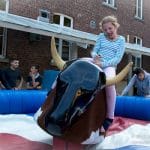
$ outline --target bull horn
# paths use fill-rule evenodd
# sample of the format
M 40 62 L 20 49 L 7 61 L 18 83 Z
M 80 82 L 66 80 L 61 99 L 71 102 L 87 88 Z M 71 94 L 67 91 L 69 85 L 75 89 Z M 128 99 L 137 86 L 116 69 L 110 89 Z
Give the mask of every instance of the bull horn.
M 123 80 L 130 70 L 132 68 L 133 62 L 130 62 L 118 75 L 113 78 L 109 79 L 106 79 L 106 86 L 108 86 L 116 84 Z
M 65 66 L 66 62 L 62 60 L 57 51 L 55 42 L 55 38 L 53 37 L 52 36 L 51 43 L 51 51 L 52 57 L 57 67 L 61 70 L 63 70 L 64 66 Z

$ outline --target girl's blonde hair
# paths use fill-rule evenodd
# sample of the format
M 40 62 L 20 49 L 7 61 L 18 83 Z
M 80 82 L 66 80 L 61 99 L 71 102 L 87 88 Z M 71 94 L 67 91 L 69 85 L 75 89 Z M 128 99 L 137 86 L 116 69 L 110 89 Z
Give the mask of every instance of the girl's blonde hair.
M 103 24 L 110 22 L 117 28 L 119 28 L 120 24 L 118 22 L 117 18 L 114 16 L 107 16 L 105 17 L 104 17 L 100 23 L 99 22 L 100 28 L 102 31 L 103 29 Z

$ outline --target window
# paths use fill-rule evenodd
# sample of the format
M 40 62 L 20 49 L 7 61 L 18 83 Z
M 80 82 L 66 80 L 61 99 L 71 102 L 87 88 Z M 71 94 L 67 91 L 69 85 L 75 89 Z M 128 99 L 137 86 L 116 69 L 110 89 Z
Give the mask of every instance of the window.
M 113 7 L 116 7 L 116 1 L 114 0 L 103 0 L 103 4 Z
M 39 16 L 43 17 L 44 18 L 49 18 L 49 12 L 46 10 L 44 10 L 40 9 L 39 12 Z
M 134 38 L 134 44 L 136 44 L 142 46 L 142 39 L 136 36 Z
M 135 68 L 140 67 L 141 67 L 142 59 L 141 60 L 141 55 L 136 55 L 138 56 L 132 56 L 132 60 Z
M 29 41 L 32 42 L 36 42 L 41 40 L 42 38 L 43 37 L 39 34 L 31 33 L 29 33 Z
M 53 23 L 60 25 L 62 27 L 66 27 L 73 28 L 73 18 L 65 15 L 61 14 L 58 13 L 57 15 L 57 13 L 53 15 Z
M 4 0 L 0 0 L 0 10 L 5 10 L 6 8 L 6 1 Z
M 136 13 L 135 17 L 140 18 L 138 19 L 143 19 L 143 0 L 136 0 Z
M 56 43 L 56 47 L 58 51 L 58 52 L 63 60 L 68 61 L 70 57 L 70 42 L 60 39 L 57 38 L 55 39 Z
M 60 15 L 54 15 L 53 18 L 53 23 L 60 25 Z
M 50 17 L 49 13 L 50 14 L 47 10 L 40 9 L 39 12 L 39 17 L 38 15 L 37 20 L 49 23 L 50 19 L 49 15 Z
M 0 10 L 6 11 L 8 14 L 9 8 L 9 0 L 0 0 Z
M 70 19 L 66 17 L 64 17 L 64 26 L 67 27 L 71 27 L 71 19 Z
M 68 61 L 66 60 L 70 60 L 71 52 L 71 43 L 68 41 L 60 39 L 57 38 L 56 41 L 56 46 L 59 53 L 63 60 Z M 71 17 L 61 14 L 54 14 L 53 17 L 53 23 L 57 24 L 61 27 L 66 27 L 73 28 L 73 19 Z
M 96 21 L 92 20 L 90 22 L 90 27 L 93 29 L 97 28 L 96 27 Z
M 5 56 L 6 54 L 6 39 L 7 35 L 6 37 L 7 33 L 7 29 L 2 27 L 0 27 L 0 56 L 1 58 Z

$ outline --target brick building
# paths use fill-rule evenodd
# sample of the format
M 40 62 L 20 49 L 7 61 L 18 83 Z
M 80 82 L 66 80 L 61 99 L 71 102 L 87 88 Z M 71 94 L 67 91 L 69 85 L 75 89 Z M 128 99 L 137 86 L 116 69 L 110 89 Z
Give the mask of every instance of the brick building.
M 150 40 L 149 36 L 150 30 L 150 15 L 149 0 L 86 0 L 64 0 L 62 3 L 62 0 L 8 0 L 1 0 L 0 9 L 15 15 L 26 17 L 45 22 L 52 24 L 57 24 L 61 27 L 65 27 L 83 31 L 89 33 L 98 34 L 100 31 L 99 27 L 99 23 L 102 18 L 107 15 L 116 15 L 121 26 L 119 29 L 119 34 L 125 36 L 128 42 L 133 46 L 133 50 L 131 53 L 136 66 L 140 66 L 149 71 L 150 61 L 148 61 L 150 52 Z M 8 66 L 8 59 L 10 58 L 17 57 L 20 61 L 20 66 L 25 77 L 27 75 L 31 64 L 39 64 L 42 70 L 53 68 L 50 52 L 50 37 L 17 30 L 2 28 L 1 26 L 0 31 L 1 36 L 0 63 L 0 67 Z M 59 52 L 63 59 L 67 60 L 71 59 L 75 57 L 79 57 L 90 56 L 90 50 L 92 49 L 93 45 L 88 44 L 76 43 L 74 47 L 74 42 L 70 41 L 66 41 L 61 39 L 56 39 L 56 41 Z M 119 69 L 126 64 L 128 59 L 128 52 L 120 64 Z M 142 51 L 134 52 L 134 47 L 138 48 Z M 145 52 L 144 50 L 145 46 L 149 52 Z

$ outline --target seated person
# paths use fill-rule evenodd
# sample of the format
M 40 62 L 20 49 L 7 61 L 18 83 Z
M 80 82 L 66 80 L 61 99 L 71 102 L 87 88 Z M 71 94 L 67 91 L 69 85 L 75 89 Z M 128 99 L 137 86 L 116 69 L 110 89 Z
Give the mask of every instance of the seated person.
M 137 68 L 134 70 L 134 74 L 129 83 L 122 92 L 121 96 L 122 95 L 126 95 L 133 85 L 136 89 L 137 96 L 139 96 L 150 97 L 150 74 L 145 71 L 141 68 Z
M 19 64 L 19 60 L 15 59 L 11 59 L 13 60 L 10 60 L 10 67 L 6 68 L 2 71 L 2 75 L 1 79 L 2 77 L 1 81 L 6 89 L 11 90 L 11 89 L 16 90 L 18 90 L 22 88 L 23 80 L 23 76 L 22 78 L 21 73 L 19 69 L 18 70 Z
M 27 78 L 27 89 L 41 89 L 42 79 L 41 75 L 39 73 L 39 65 L 34 65 L 32 66 L 31 67 L 30 72 L 28 77 Z

